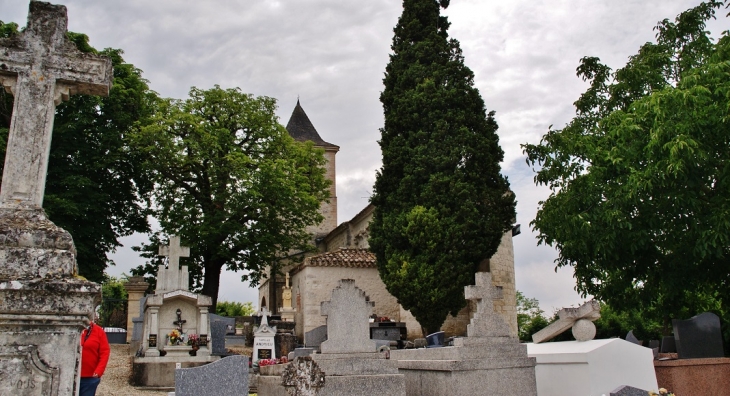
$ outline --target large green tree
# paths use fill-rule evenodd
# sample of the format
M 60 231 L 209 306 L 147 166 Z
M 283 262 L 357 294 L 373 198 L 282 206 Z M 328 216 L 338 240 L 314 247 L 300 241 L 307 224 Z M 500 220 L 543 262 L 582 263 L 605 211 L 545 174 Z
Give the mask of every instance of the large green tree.
M 439 11 L 449 3 L 445 0 L 403 0 L 403 12 L 394 31 L 392 51 L 384 80 L 385 88 L 381 95 L 385 118 L 380 143 L 384 164 L 377 174 L 372 200 L 375 209 L 370 229 L 370 247 L 376 256 L 380 275 L 388 290 L 419 322 L 425 332 L 437 332 L 449 313 L 456 315 L 465 305 L 464 286 L 472 284 L 480 262 L 491 257 L 496 251 L 505 232 L 510 229 L 515 216 L 515 202 L 507 181 L 499 172 L 503 153 L 498 143 L 497 126 L 492 112 L 487 113 L 482 99 L 474 84 L 474 75 L 465 64 L 458 41 L 448 38 L 449 21 Z
M 704 27 L 724 2 L 711 1 L 681 13 L 674 21 L 662 20 L 656 28 L 656 43 L 645 43 L 625 66 L 613 73 L 595 57 L 583 58 L 576 72 L 591 85 L 575 103 L 577 116 L 562 129 L 549 130 L 538 144 L 523 144 L 529 165 L 537 166 L 535 182 L 549 187 L 553 192 L 541 204 L 533 224 L 540 242 L 555 246 L 559 252 L 557 267 L 573 266 L 579 293 L 592 295 L 619 311 L 638 310 L 663 322 L 664 332 L 670 331 L 670 318 L 683 318 L 704 307 L 709 300 L 727 303 L 730 292 L 730 152 L 730 40 L 726 31 L 716 44 Z
M 104 278 L 104 270 L 112 263 L 106 255 L 120 245 L 118 238 L 137 232 L 148 232 L 146 200 L 152 185 L 145 172 L 139 153 L 129 149 L 128 136 L 149 118 L 156 94 L 150 90 L 139 69 L 123 61 L 121 49 L 96 50 L 90 46 L 87 35 L 69 32 L 68 36 L 81 51 L 97 53 L 110 57 L 114 68 L 113 86 L 108 97 L 76 95 L 57 107 L 54 125 L 43 208 L 53 222 L 71 233 L 76 247 L 79 273 L 90 280 L 101 282 Z M 4 158 L 13 100 L 12 96 L 0 89 L 0 159 Z M 18 33 L 18 24 L 0 22 L 0 38 Z
M 321 222 L 320 203 L 327 198 L 329 181 L 324 178 L 324 153 L 312 145 L 294 142 L 275 115 L 276 101 L 267 97 L 254 97 L 237 89 L 222 89 L 217 86 L 208 90 L 192 88 L 188 100 L 165 99 L 160 101 L 152 123 L 134 135 L 134 146 L 147 157 L 146 163 L 152 171 L 156 187 L 153 195 L 161 228 L 165 233 L 180 235 L 183 243 L 191 247 L 191 259 L 186 259 L 194 274 L 202 274 L 202 294 L 211 296 L 216 305 L 222 268 L 247 271 L 242 277 L 255 285 L 264 274 L 263 270 L 293 250 L 308 250 L 311 238 L 304 227 Z

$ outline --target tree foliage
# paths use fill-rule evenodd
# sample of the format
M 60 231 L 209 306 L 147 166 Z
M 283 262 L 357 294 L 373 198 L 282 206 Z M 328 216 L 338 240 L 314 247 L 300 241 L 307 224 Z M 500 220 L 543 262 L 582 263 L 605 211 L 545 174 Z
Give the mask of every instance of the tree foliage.
M 656 43 L 645 43 L 625 66 L 613 73 L 595 57 L 584 57 L 576 72 L 591 85 L 575 103 L 577 116 L 562 129 L 550 129 L 538 145 L 523 144 L 528 164 L 538 167 L 534 181 L 553 190 L 547 200 L 543 201 L 532 224 L 540 242 L 558 247 L 557 267 L 573 266 L 578 290 L 584 295 L 593 295 L 619 312 L 634 310 L 662 322 L 665 334 L 669 329 L 669 318 L 685 318 L 694 314 L 705 305 L 707 297 L 727 302 L 729 297 L 730 211 L 730 117 L 730 38 L 726 33 L 714 44 L 704 26 L 723 3 L 710 0 L 680 14 L 674 22 L 665 19 L 656 26 Z
M 458 41 L 447 37 L 448 22 L 439 9 L 448 5 L 448 1 L 424 0 L 405 0 L 403 12 L 394 31 L 392 51 L 384 80 L 385 88 L 381 95 L 385 117 L 380 143 L 384 163 L 377 175 L 372 199 L 375 209 L 370 229 L 370 247 L 376 256 L 380 275 L 390 293 L 414 315 L 426 332 L 437 331 L 449 313 L 454 315 L 465 306 L 463 287 L 472 284 L 479 263 L 495 254 L 504 233 L 510 229 L 515 213 L 515 201 L 506 178 L 501 175 L 499 162 L 503 159 L 503 152 L 499 146 L 493 112 L 487 113 L 482 99 L 474 84 L 474 75 L 465 64 Z
M 535 298 L 526 297 L 523 293 L 518 290 L 516 293 L 516 303 L 517 315 L 518 335 L 520 341 L 527 342 L 531 342 L 533 334 L 547 326 L 549 322 L 544 315 L 544 311 L 539 306 L 539 301 Z
M 201 294 L 212 296 L 214 307 L 217 299 L 221 269 L 248 271 L 241 277 L 256 285 L 266 267 L 291 250 L 306 250 L 311 237 L 304 231 L 306 226 L 320 222 L 322 217 L 318 210 L 322 201 L 328 198 L 328 181 L 323 177 L 325 160 L 322 152 L 309 144 L 296 143 L 278 121 L 275 112 L 275 99 L 242 93 L 239 89 L 222 89 L 217 86 L 208 90 L 192 88 L 188 100 L 165 99 L 160 101 L 152 122 L 133 136 L 135 148 L 146 156 L 146 165 L 151 169 L 156 188 L 153 194 L 161 229 L 166 233 L 180 235 L 183 243 L 191 247 L 191 258 L 185 259 L 192 272 L 202 274 Z M 139 268 L 133 273 L 140 274 L 145 268 Z M 154 239 L 150 249 L 156 250 Z
M 77 261 L 80 274 L 90 280 L 100 282 L 104 280 L 104 269 L 113 262 L 106 255 L 120 245 L 118 238 L 137 232 L 148 232 L 146 199 L 152 186 L 142 165 L 139 154 L 129 148 L 128 135 L 145 123 L 151 113 L 151 105 L 156 94 L 150 90 L 139 69 L 123 61 L 121 49 L 96 50 L 90 46 L 86 35 L 71 32 L 67 35 L 81 51 L 97 53 L 110 57 L 114 68 L 113 86 L 108 97 L 76 95 L 57 107 L 54 125 L 43 208 L 53 222 L 71 233 L 77 250 Z M 12 108 L 12 96 L 0 90 L 0 158 L 4 157 Z M 0 38 L 17 33 L 17 24 L 0 22 Z
M 244 303 L 239 302 L 219 301 L 216 307 L 216 313 L 222 316 L 230 317 L 239 316 L 250 316 L 254 314 L 255 310 L 252 302 L 248 302 Z

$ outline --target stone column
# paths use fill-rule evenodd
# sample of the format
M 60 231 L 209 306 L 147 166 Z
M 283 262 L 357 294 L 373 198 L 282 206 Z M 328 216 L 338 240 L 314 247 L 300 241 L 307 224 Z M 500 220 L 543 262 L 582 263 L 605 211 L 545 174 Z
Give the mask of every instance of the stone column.
M 145 292 L 148 289 L 149 285 L 142 276 L 133 276 L 124 285 L 125 288 L 128 294 L 128 305 L 127 312 L 128 310 L 127 321 L 127 336 L 126 340 L 129 344 L 131 340 L 133 328 L 133 324 L 132 319 L 141 315 L 139 303 Z
M 159 334 L 159 323 L 158 318 L 159 306 L 150 306 L 148 315 L 149 315 L 148 327 L 146 330 L 146 339 L 143 340 L 145 353 L 145 357 L 159 357 L 160 355 L 159 347 L 164 343 L 164 334 Z
M 201 336 L 205 336 L 208 341 L 205 346 L 200 346 L 200 347 L 197 353 L 198 356 L 209 356 L 211 352 L 210 351 L 210 337 L 208 337 L 208 306 L 199 306 L 199 311 L 198 334 Z

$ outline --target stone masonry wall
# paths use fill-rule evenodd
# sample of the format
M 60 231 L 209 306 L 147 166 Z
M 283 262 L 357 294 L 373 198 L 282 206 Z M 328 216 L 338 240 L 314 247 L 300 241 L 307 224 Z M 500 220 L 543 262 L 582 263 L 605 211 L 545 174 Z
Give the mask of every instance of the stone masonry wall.
M 336 228 L 338 224 L 337 219 L 337 205 L 336 182 L 336 165 L 335 158 L 338 148 L 331 148 L 325 148 L 326 165 L 325 178 L 331 181 L 329 202 L 323 202 L 320 208 L 320 213 L 324 216 L 324 220 L 320 224 L 307 227 L 307 232 L 318 237 L 324 236 Z

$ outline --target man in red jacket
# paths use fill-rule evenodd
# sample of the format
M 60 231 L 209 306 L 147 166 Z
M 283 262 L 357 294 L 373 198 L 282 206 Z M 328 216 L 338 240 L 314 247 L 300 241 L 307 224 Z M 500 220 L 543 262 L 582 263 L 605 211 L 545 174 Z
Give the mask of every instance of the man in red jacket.
M 82 331 L 81 338 L 82 355 L 81 360 L 80 387 L 79 396 L 94 396 L 103 374 L 110 356 L 110 349 L 106 334 L 103 329 L 92 321 L 88 327 Z

